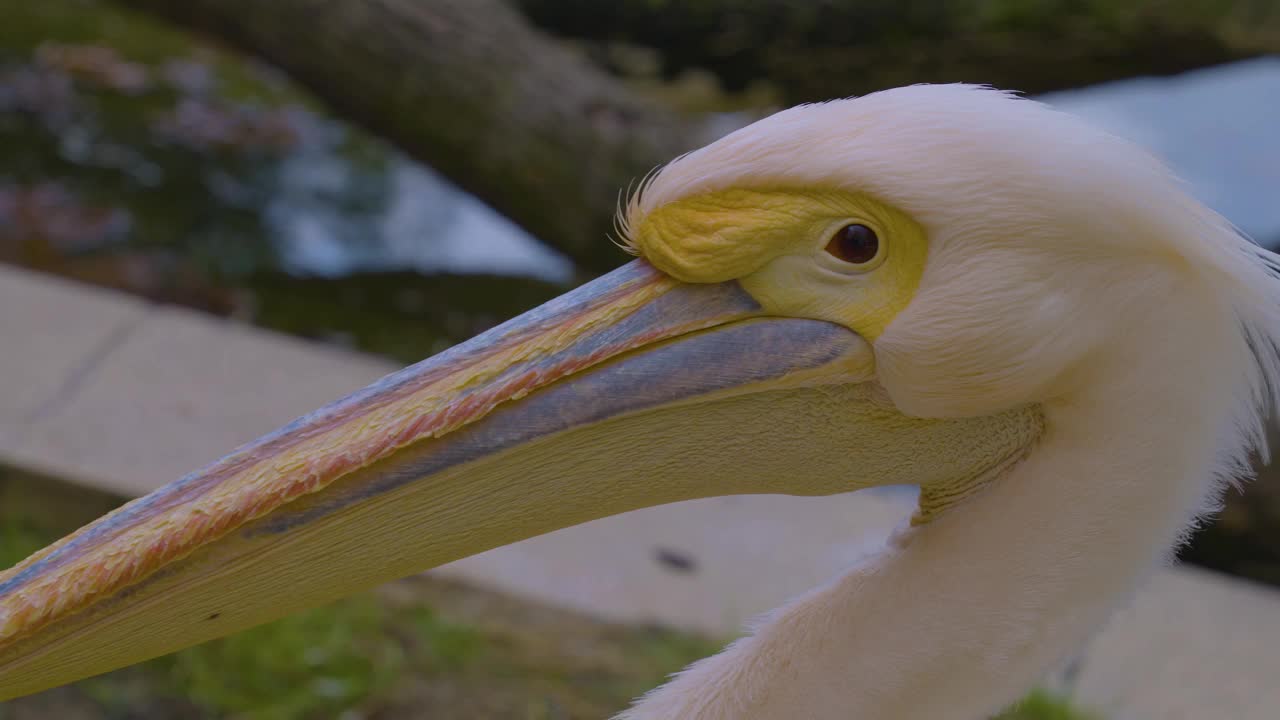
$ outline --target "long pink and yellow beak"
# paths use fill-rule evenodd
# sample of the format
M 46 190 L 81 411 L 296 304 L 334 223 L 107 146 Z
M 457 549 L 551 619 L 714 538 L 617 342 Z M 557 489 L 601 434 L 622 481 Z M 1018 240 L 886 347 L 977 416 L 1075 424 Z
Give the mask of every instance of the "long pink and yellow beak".
M 1024 416 L 966 421 L 904 419 L 875 388 L 871 346 L 847 328 L 816 320 L 772 318 L 735 282 L 683 285 L 639 260 L 463 344 L 393 375 L 235 451 L 221 460 L 119 509 L 0 575 L 0 700 L 31 693 L 180 649 L 487 549 L 611 514 L 690 498 L 743 493 L 827 494 L 885 483 L 921 483 L 978 475 L 1023 449 L 1037 429 Z
M 212 465 L 134 501 L 0 575 L 0 699 L 25 694 L 168 652 L 511 541 L 600 516 L 702 493 L 691 487 L 662 488 L 660 459 L 628 465 L 624 472 L 638 479 L 655 472 L 653 493 L 600 469 L 594 459 L 646 441 L 624 429 L 599 433 L 610 420 L 844 365 L 866 348 L 854 333 L 817 321 L 756 320 L 761 308 L 735 284 L 687 285 L 672 281 L 640 260 L 471 340 L 391 376 L 235 451 Z

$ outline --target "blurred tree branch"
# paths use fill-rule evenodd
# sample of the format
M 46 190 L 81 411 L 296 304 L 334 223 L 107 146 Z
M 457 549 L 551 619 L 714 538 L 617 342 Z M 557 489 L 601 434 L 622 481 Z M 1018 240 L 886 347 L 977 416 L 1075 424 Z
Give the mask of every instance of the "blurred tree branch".
M 708 140 L 705 124 L 639 97 L 592 63 L 530 27 L 516 10 L 501 0 L 362 0 L 356 3 L 321 0 L 116 0 L 120 5 L 148 12 L 246 51 L 276 65 L 344 117 L 381 136 L 431 166 L 591 272 L 609 269 L 626 258 L 604 237 L 610 230 L 620 190 L 659 164 Z
M 669 79 L 692 67 L 711 71 L 730 92 L 764 79 L 772 84 L 787 104 L 854 95 L 888 87 L 921 82 L 977 82 L 1032 93 L 1075 87 L 1124 77 L 1169 74 L 1280 50 L 1280 5 L 1270 0 L 993 0 L 701 0 L 511 0 L 537 24 L 559 35 L 582 39 L 606 63 L 625 73 L 624 63 L 613 62 L 608 47 L 623 44 L 657 49 L 661 74 Z

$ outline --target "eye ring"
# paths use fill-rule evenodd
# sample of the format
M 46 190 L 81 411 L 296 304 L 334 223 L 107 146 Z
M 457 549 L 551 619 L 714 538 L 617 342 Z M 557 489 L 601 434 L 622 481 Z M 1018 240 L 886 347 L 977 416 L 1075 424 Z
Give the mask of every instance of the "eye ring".
M 825 247 L 825 252 L 843 262 L 858 267 L 865 267 L 871 264 L 881 256 L 881 244 L 877 233 L 867 225 L 860 223 L 850 223 L 843 226 L 834 233 Z

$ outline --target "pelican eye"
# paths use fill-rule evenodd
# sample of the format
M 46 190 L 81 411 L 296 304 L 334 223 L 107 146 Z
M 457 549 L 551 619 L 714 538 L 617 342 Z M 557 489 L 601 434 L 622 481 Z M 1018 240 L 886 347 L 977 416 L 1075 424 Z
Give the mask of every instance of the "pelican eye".
M 845 262 L 856 265 L 866 265 L 878 256 L 880 243 L 875 231 L 863 224 L 849 224 L 837 231 L 825 247 L 827 253 Z

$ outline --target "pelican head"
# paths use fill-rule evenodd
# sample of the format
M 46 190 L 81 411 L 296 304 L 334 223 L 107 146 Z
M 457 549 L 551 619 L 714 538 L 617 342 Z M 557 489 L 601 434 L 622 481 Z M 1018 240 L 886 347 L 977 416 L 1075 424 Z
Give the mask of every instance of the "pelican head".
M 1272 255 L 1245 240 L 1140 149 L 1035 102 L 979 86 L 916 86 L 783 111 L 676 160 L 646 181 L 621 214 L 627 245 L 640 259 L 518 318 L 330 405 L 112 513 L 0 575 L 0 699 L 29 693 L 175 650 L 499 545 L 607 515 L 683 499 L 739 493 L 832 494 L 892 483 L 920 486 L 920 509 L 875 558 L 778 609 L 722 653 L 695 664 L 624 714 L 640 719 L 985 717 L 1011 701 L 1080 645 L 1213 504 L 1225 482 L 1246 472 L 1277 377 L 1275 345 L 1280 296 Z

